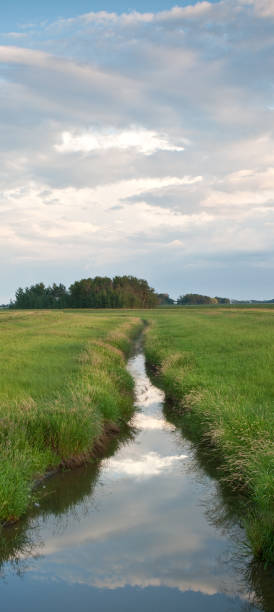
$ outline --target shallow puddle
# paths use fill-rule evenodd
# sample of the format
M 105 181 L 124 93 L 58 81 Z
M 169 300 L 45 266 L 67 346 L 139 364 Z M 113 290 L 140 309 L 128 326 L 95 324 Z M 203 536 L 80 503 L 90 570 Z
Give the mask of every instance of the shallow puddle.
M 58 612 L 63 609 L 67 612 L 83 612 L 116 610 L 120 612 L 138 610 L 164 612 L 230 612 L 263 610 L 270 612 L 274 593 L 271 576 L 252 564 L 244 544 L 244 534 L 236 521 L 227 520 L 227 512 L 217 483 L 199 467 L 192 446 L 163 416 L 164 393 L 151 384 L 145 370 L 144 356 L 141 347 L 128 363 L 128 368 L 136 382 L 136 412 L 129 427 L 112 445 L 112 455 L 97 464 L 55 476 L 44 485 L 42 498 L 39 504 L 22 523 L 2 533 L 1 550 L 2 559 L 1 608 L 4 612 Z

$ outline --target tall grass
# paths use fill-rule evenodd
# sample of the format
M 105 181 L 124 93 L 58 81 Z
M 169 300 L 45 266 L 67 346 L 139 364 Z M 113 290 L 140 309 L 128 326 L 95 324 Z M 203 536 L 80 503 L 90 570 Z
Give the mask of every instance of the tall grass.
M 67 464 L 70 459 L 80 462 L 87 459 L 95 442 L 102 435 L 106 422 L 118 423 L 120 419 L 127 417 L 132 404 L 132 380 L 125 368 L 125 355 L 129 352 L 132 338 L 141 327 L 140 319 L 132 317 L 127 318 L 116 315 L 108 316 L 95 313 L 36 312 L 1 315 L 0 322 L 2 339 L 0 360 L 2 373 L 0 385 L 0 522 L 16 520 L 25 513 L 33 498 L 33 482 L 50 469 Z
M 156 313 L 152 318 L 152 324 L 148 330 L 146 341 L 146 356 L 149 364 L 157 367 L 159 384 L 165 389 L 167 396 L 175 402 L 184 428 L 188 429 L 197 441 L 207 446 L 211 453 L 216 455 L 222 466 L 222 477 L 235 489 L 246 493 L 246 511 L 243 519 L 252 549 L 256 557 L 274 562 L 274 413 L 274 311 L 223 309 L 203 309 Z
M 274 309 L 197 307 L 137 311 L 34 311 L 19 311 L 0 313 L 0 462 L 0 521 L 16 519 L 24 514 L 33 499 L 32 483 L 49 469 L 67 465 L 69 458 L 85 460 L 103 431 L 106 423 L 117 422 L 128 414 L 131 406 L 132 382 L 125 368 L 125 356 L 130 351 L 131 337 L 141 329 L 141 316 L 150 323 L 147 333 L 145 349 L 148 362 L 157 369 L 159 383 L 176 406 L 182 427 L 216 458 L 221 466 L 220 476 L 234 489 L 246 494 L 246 511 L 243 519 L 255 557 L 274 562 L 274 467 L 273 444 L 274 422 Z

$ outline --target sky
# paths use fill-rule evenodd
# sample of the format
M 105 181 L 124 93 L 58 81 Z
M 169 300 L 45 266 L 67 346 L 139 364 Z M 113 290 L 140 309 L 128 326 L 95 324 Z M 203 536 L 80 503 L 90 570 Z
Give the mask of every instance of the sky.
M 16 289 L 38 282 L 62 282 L 68 286 L 76 279 L 99 275 L 131 274 L 146 279 L 157 291 L 169 292 L 172 297 L 191 292 L 241 299 L 274 299 L 274 207 L 274 0 L 228 0 L 172 3 L 167 1 L 93 2 L 86 0 L 60 0 L 38 3 L 33 0 L 11 0 L 1 11 L 0 45 L 0 254 L 2 263 L 0 278 L 0 304 L 14 297 Z

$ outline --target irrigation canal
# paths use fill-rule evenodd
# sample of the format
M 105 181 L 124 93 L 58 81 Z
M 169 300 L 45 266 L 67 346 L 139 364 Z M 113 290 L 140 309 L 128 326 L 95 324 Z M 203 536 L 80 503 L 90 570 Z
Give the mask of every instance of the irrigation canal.
M 55 476 L 44 484 L 42 499 L 29 515 L 17 525 L 2 532 L 0 553 L 1 557 L 1 571 L 0 592 L 2 612 L 61 612 L 92 612 L 134 612 L 141 609 L 145 612 L 254 612 L 258 610 L 269 612 L 274 609 L 274 588 L 270 573 L 253 565 L 244 542 L 244 533 L 226 502 L 217 482 L 199 465 L 195 449 L 163 415 L 164 393 L 152 384 L 146 373 L 142 348 L 139 344 L 127 367 L 135 380 L 136 400 L 136 411 L 131 423 L 112 445 L 108 456 L 98 463 Z

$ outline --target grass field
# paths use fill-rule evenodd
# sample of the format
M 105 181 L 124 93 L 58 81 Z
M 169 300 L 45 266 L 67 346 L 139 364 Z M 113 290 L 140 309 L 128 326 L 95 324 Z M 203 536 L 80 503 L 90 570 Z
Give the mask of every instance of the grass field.
M 274 347 L 274 311 L 270 309 L 204 308 L 159 310 L 150 318 L 152 323 L 147 332 L 146 345 L 146 356 L 149 364 L 157 367 L 157 379 L 169 398 L 176 404 L 182 426 L 200 443 L 207 446 L 221 460 L 222 476 L 233 488 L 247 492 L 245 526 L 255 556 L 260 557 L 267 561 L 274 562 Z
M 32 488 L 34 479 L 71 458 L 86 458 L 108 422 L 116 422 L 132 408 L 132 381 L 125 369 L 125 357 L 130 349 L 131 339 L 142 327 L 141 318 L 148 322 L 145 347 L 148 364 L 156 366 L 158 383 L 176 406 L 176 421 L 200 445 L 207 448 L 222 468 L 219 473 L 232 489 L 243 491 L 246 498 L 245 526 L 255 557 L 274 562 L 274 459 L 273 450 L 274 428 L 274 308 L 220 308 L 203 306 L 139 311 L 68 311 L 7 311 L 0 313 L 1 344 L 0 349 L 0 521 L 16 519 L 25 513 L 33 498 Z
M 33 497 L 32 492 L 33 480 L 39 478 L 48 469 L 54 468 L 70 459 L 81 461 L 92 449 L 94 442 L 99 438 L 108 422 L 117 423 L 132 408 L 132 381 L 125 368 L 125 358 L 130 348 L 130 339 L 141 327 L 140 319 L 117 312 L 111 314 L 83 311 L 16 311 L 0 313 L 0 331 L 1 335 L 0 362 L 1 373 L 0 382 L 0 522 L 15 520 L 25 513 Z

